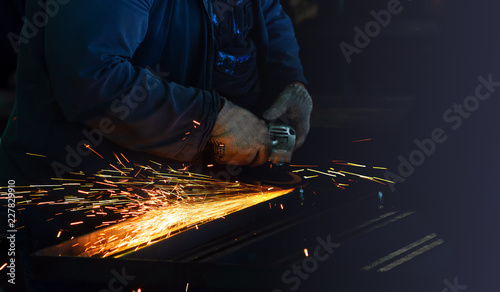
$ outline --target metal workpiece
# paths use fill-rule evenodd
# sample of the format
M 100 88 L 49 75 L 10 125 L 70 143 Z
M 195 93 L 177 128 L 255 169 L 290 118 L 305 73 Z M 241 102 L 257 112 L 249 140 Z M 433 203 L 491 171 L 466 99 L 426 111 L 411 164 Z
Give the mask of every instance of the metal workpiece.
M 319 276 L 331 273 L 339 275 L 344 274 L 380 281 L 386 275 L 396 275 L 403 272 L 410 282 L 416 279 L 410 277 L 415 271 L 414 261 L 420 266 L 422 255 L 436 249 L 443 250 L 446 245 L 444 239 L 422 221 L 422 216 L 413 211 L 391 208 L 390 197 L 383 209 L 379 205 L 379 194 L 335 194 L 338 204 L 332 204 L 332 198 L 319 197 L 307 189 L 298 189 L 291 193 L 222 218 L 184 231 L 165 239 L 138 249 L 105 258 L 72 256 L 71 247 L 76 242 L 85 242 L 89 235 L 37 252 L 32 257 L 33 276 L 37 279 L 42 279 L 47 288 L 68 283 L 76 287 L 73 291 L 84 291 L 108 289 L 109 281 L 118 275 L 126 282 L 128 290 L 155 291 L 199 291 L 261 291 L 267 289 L 280 289 L 284 291 L 292 287 L 289 280 L 296 277 L 295 271 L 299 268 L 312 280 L 300 279 L 300 291 L 316 291 L 321 284 L 314 280 Z M 343 279 L 337 278 L 329 284 L 343 291 L 342 285 L 354 285 Z M 390 253 L 405 247 L 408 252 L 396 255 Z M 421 282 L 434 281 L 435 278 L 418 276 Z M 421 252 L 413 259 L 405 256 L 413 252 Z M 356 285 L 372 285 L 361 281 Z M 387 234 L 399 234 L 397 239 Z M 400 233 L 410 228 L 412 232 Z

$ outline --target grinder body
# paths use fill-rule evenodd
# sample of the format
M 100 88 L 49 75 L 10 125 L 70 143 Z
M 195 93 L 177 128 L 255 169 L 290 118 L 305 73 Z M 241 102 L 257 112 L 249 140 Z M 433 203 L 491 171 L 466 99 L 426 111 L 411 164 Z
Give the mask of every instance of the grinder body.
M 269 130 L 270 136 L 272 149 L 269 161 L 274 165 L 279 166 L 288 165 L 291 163 L 292 153 L 294 149 L 296 142 L 296 137 L 295 130 L 291 126 L 283 124 L 269 124 Z
M 274 186 L 282 188 L 293 188 L 303 186 L 303 182 L 300 177 L 289 170 L 293 151 L 295 147 L 296 139 L 295 131 L 291 126 L 282 124 L 271 123 L 269 126 L 269 131 L 271 143 L 271 154 L 269 160 L 266 164 L 256 167 L 243 167 L 242 172 L 238 177 L 238 179 L 244 182 L 255 184 L 261 184 L 270 186 Z
M 296 187 L 302 185 L 302 179 L 295 174 L 289 171 L 289 167 L 291 162 L 292 154 L 296 144 L 296 136 L 295 131 L 290 125 L 271 123 L 269 126 L 269 130 L 271 142 L 271 153 L 268 164 L 261 167 L 259 171 L 257 177 L 260 177 L 259 181 L 264 184 L 285 188 Z

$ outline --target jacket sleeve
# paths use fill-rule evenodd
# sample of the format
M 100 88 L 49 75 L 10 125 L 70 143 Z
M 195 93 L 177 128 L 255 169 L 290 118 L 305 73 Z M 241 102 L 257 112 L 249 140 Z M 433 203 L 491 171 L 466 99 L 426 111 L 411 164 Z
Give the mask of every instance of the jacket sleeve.
M 184 86 L 166 81 L 163 73 L 154 72 L 153 68 L 143 68 L 132 65 L 131 60 L 135 51 L 146 35 L 150 10 L 154 0 L 87 0 L 83 1 L 69 1 L 60 7 L 58 14 L 49 19 L 45 31 L 45 55 L 54 98 L 69 122 L 82 123 L 102 131 L 106 138 L 126 148 L 180 161 L 188 161 L 194 159 L 203 148 L 209 137 L 215 121 L 219 104 L 218 97 L 212 92 Z M 169 68 L 161 68 L 167 72 Z
M 293 82 L 299 82 L 307 84 L 299 57 L 299 47 L 295 35 L 292 23 L 289 17 L 283 10 L 279 0 L 261 0 L 261 8 L 263 12 L 269 44 L 268 43 L 267 62 L 266 69 L 270 72 L 270 77 L 280 90 L 285 86 Z

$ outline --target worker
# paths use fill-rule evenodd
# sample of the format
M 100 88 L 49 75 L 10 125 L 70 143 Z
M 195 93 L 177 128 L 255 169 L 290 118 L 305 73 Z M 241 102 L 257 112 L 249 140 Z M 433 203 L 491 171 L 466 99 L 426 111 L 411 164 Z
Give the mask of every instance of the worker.
M 18 42 L 19 58 L 17 81 L 17 101 L 1 141 L 2 179 L 18 178 L 31 183 L 38 182 L 80 171 L 89 172 L 108 167 L 113 153 L 123 153 L 134 159 L 149 158 L 180 162 L 194 162 L 211 145 L 222 145 L 224 149 L 213 150 L 215 163 L 259 166 L 268 159 L 270 148 L 266 121 L 280 118 L 297 130 L 297 148 L 303 143 L 308 132 L 312 101 L 305 87 L 306 83 L 298 55 L 299 51 L 291 22 L 277 0 L 237 0 L 163 1 L 144 0 L 84 1 L 51 0 L 46 2 L 28 1 L 25 26 Z M 46 23 L 39 22 L 40 15 L 45 15 Z

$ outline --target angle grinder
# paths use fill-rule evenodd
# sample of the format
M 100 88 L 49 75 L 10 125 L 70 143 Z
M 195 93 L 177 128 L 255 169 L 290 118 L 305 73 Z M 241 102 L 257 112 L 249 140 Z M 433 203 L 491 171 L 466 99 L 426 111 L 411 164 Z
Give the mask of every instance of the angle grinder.
M 290 171 L 290 164 L 293 152 L 296 142 L 296 134 L 294 129 L 289 125 L 274 123 L 269 124 L 269 130 L 271 142 L 271 154 L 268 162 L 260 167 L 250 167 L 245 169 L 245 175 L 255 180 L 259 181 L 263 184 L 286 188 L 291 187 L 303 186 L 302 179 L 298 176 Z

